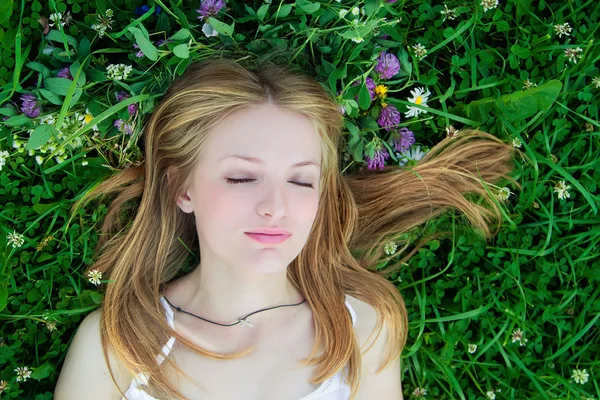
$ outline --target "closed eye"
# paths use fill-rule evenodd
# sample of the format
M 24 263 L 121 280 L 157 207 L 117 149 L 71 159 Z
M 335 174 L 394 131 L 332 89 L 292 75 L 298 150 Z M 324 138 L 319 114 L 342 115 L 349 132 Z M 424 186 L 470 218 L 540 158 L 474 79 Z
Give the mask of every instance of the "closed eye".
M 226 178 L 227 182 L 230 184 L 237 184 L 242 183 L 255 181 L 257 179 L 238 179 Z M 290 181 L 293 183 L 299 186 L 311 188 L 314 188 L 312 184 L 308 184 L 304 183 Z

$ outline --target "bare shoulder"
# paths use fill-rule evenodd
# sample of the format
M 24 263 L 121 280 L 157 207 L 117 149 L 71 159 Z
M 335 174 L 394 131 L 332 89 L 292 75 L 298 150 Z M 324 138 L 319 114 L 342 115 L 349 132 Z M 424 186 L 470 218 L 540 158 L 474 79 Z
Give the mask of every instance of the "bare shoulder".
M 368 303 L 354 297 L 350 295 L 346 295 L 348 302 L 354 310 L 356 314 L 356 322 L 354 328 L 355 333 L 362 349 L 366 349 L 364 345 L 371 334 L 378 334 L 375 330 L 377 321 L 377 312 L 375 308 Z
M 55 390 L 54 397 L 58 400 L 78 399 L 82 398 L 91 399 L 117 399 L 122 397 L 111 379 L 110 372 L 103 353 L 100 334 L 100 325 L 101 309 L 99 308 L 86 316 L 80 324 L 73 340 L 69 346 L 66 358 L 61 369 Z M 109 358 L 113 373 L 120 389 L 125 393 L 133 377 L 109 350 Z

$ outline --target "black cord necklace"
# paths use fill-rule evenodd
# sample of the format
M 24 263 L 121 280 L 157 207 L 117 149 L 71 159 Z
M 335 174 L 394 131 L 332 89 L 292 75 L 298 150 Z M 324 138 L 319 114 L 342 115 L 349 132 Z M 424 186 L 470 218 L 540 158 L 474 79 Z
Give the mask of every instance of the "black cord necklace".
M 254 325 L 246 319 L 250 316 L 257 313 L 281 307 L 294 306 L 300 305 L 307 301 L 305 299 L 301 302 L 296 304 L 292 304 L 282 305 L 272 307 L 259 310 L 247 315 L 241 319 L 238 319 L 237 323 L 229 324 L 222 324 L 211 321 L 198 316 L 181 309 L 182 308 L 174 306 L 170 303 L 166 296 L 163 296 L 169 305 L 170 305 L 179 312 L 183 312 L 190 315 L 208 322 L 222 326 L 233 326 L 241 323 L 243 327 L 244 326 L 253 327 Z

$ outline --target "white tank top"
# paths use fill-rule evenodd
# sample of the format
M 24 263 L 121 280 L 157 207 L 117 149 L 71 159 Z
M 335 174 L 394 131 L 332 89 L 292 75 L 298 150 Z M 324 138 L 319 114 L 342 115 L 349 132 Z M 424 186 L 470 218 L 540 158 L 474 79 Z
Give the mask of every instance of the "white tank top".
M 347 372 L 347 367 L 322 383 L 316 390 L 298 400 L 347 400 L 350 396 L 350 388 L 343 377 Z M 147 374 L 139 373 L 132 381 L 128 390 L 122 400 L 158 400 L 148 394 L 138 386 L 147 384 Z M 165 300 L 161 295 L 160 300 L 164 308 L 169 326 L 173 329 L 175 329 L 173 321 L 173 311 Z M 175 341 L 175 337 L 171 337 L 163 347 L 162 352 L 166 358 L 169 354 Z M 356 319 L 356 313 L 346 298 L 345 304 L 351 315 L 353 326 L 355 325 Z M 156 358 L 159 365 L 165 358 L 159 354 Z

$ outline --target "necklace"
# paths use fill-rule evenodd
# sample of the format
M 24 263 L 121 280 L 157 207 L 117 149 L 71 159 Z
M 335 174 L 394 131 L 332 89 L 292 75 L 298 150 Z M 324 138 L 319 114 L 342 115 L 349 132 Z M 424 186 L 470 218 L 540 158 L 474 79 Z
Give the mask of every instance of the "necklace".
M 250 327 L 255 326 L 249 321 L 246 319 L 250 316 L 257 313 L 281 307 L 295 306 L 303 304 L 306 300 L 305 298 L 301 303 L 293 304 L 289 304 L 276 306 L 259 310 L 249 314 L 242 318 L 237 320 L 237 322 L 230 324 L 222 324 L 211 321 L 188 312 L 180 308 L 175 306 L 170 303 L 166 296 L 163 295 L 168 304 L 172 306 L 176 310 L 193 316 L 208 322 L 222 326 L 231 326 L 239 324 L 243 327 L 245 326 Z

